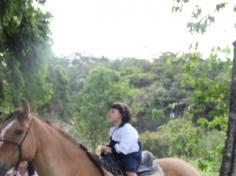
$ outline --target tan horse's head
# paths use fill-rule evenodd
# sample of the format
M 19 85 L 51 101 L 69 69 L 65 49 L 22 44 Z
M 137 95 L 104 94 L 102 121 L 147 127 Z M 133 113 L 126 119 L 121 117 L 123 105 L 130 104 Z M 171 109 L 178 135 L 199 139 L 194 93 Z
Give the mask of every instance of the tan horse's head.
M 30 107 L 27 101 L 26 100 L 22 100 L 20 110 L 18 110 L 12 113 L 1 123 L 0 128 L 0 176 L 4 175 L 7 170 L 12 167 L 17 167 L 20 161 L 25 160 L 32 160 L 36 152 L 36 145 L 33 137 L 32 126 L 32 117 L 30 113 Z

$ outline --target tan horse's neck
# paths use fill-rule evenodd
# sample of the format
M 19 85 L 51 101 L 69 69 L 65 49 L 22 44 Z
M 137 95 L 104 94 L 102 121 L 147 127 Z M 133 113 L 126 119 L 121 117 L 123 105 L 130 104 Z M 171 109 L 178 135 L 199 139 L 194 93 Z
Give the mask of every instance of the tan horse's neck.
M 32 135 L 36 142 L 36 153 L 33 160 L 34 165 L 36 170 L 40 176 L 103 176 L 98 167 L 93 163 L 85 151 L 74 142 L 52 126 L 41 120 L 33 116 L 33 124 L 31 130 Z M 173 158 L 164 158 L 156 161 L 163 169 L 164 173 L 157 173 L 151 176 L 199 176 L 196 170 L 188 163 L 182 160 L 178 160 Z M 111 176 L 113 175 L 105 171 L 105 176 Z
M 86 152 L 64 136 L 56 129 L 48 124 L 37 118 L 33 116 L 33 125 L 31 130 L 33 135 L 36 140 L 37 151 L 33 160 L 33 163 L 37 172 L 38 172 L 40 176 L 82 176 L 100 176 L 102 175 L 98 168 L 94 164 L 88 157 Z

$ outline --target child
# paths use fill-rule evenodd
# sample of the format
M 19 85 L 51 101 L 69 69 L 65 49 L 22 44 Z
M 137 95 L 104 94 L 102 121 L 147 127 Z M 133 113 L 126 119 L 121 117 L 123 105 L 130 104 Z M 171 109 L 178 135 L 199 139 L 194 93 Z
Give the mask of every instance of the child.
M 141 146 L 139 140 L 139 136 L 137 130 L 130 124 L 131 118 L 131 113 L 129 108 L 126 104 L 120 103 L 114 103 L 109 109 L 108 115 L 108 119 L 109 123 L 113 126 L 110 130 L 109 134 L 110 138 L 110 143 L 108 146 L 104 146 L 101 148 L 101 152 L 105 154 L 107 154 L 112 153 L 117 159 L 121 168 L 125 172 L 127 176 L 137 176 L 137 170 L 139 165 L 141 161 Z

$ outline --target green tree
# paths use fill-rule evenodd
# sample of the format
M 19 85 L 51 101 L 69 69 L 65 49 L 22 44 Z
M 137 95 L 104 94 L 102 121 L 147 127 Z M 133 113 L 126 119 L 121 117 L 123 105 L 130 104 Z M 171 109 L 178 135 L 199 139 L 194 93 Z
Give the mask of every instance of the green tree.
M 106 119 L 106 115 L 109 107 L 113 102 L 122 101 L 126 102 L 128 98 L 129 87 L 127 83 L 121 81 L 122 79 L 119 73 L 106 68 L 99 67 L 92 70 L 86 78 L 84 85 L 80 93 L 79 93 L 77 102 L 78 106 L 78 114 L 74 116 L 74 125 L 75 129 L 74 133 L 84 140 L 83 142 L 87 143 L 92 149 L 94 152 L 98 145 L 103 143 L 107 141 L 108 131 L 109 126 Z
M 207 30 L 208 27 L 215 23 L 216 19 L 217 21 L 216 15 L 226 8 L 228 6 L 232 7 L 232 11 L 236 11 L 235 5 L 236 5 L 234 1 L 227 1 L 223 0 L 219 1 L 211 1 L 209 0 L 208 3 L 208 11 L 204 11 L 204 9 L 203 7 L 205 4 L 196 3 L 192 11 L 191 17 L 189 21 L 190 21 L 187 25 L 187 27 L 190 33 L 199 33 L 204 34 Z M 191 3 L 191 1 L 189 0 L 174 0 L 173 3 L 172 12 L 180 12 L 183 10 L 186 3 Z M 209 9 L 212 9 L 210 12 Z M 234 21 L 231 22 L 234 23 Z
M 181 118 L 188 105 L 191 101 L 192 97 L 192 91 L 182 83 L 185 73 L 182 71 L 185 64 L 186 64 L 185 60 L 183 56 L 178 57 L 174 54 L 170 53 L 166 53 L 159 58 L 155 59 L 149 72 L 142 73 L 141 75 L 145 75 L 145 77 L 141 77 L 142 79 L 145 78 L 148 83 L 146 86 L 140 87 L 140 93 L 136 96 L 135 100 L 140 103 L 140 107 L 139 111 L 137 115 L 137 125 L 141 131 L 149 130 L 151 131 L 155 131 L 157 127 L 168 122 L 170 119 L 170 114 L 173 113 L 175 114 L 175 118 Z M 135 74 L 134 77 L 135 79 L 139 79 L 139 74 Z
M 17 105 L 22 96 L 23 96 L 30 100 L 35 110 L 50 99 L 50 93 L 51 85 L 46 81 L 47 75 L 47 60 L 50 53 L 50 37 L 49 24 L 50 14 L 41 10 L 41 5 L 45 4 L 45 0 L 24 0 L 20 1 L 16 0 L 2 0 L 0 3 L 0 65 L 4 72 L 1 76 L 1 95 L 2 93 L 1 101 L 5 103 L 5 107 L 12 107 Z
M 49 60 L 49 79 L 53 86 L 52 87 L 52 96 L 50 101 L 45 105 L 44 109 L 47 109 L 47 113 L 44 114 L 49 116 L 49 118 L 50 118 L 63 120 L 70 123 L 72 119 L 72 100 L 71 95 L 72 93 L 70 85 L 70 80 L 68 72 L 69 69 L 70 71 L 70 60 L 68 59 L 60 59 L 53 57 L 53 58 Z
M 191 88 L 193 93 L 193 98 L 191 102 L 189 102 L 189 109 L 194 121 L 201 125 L 205 128 L 209 129 L 216 128 L 226 131 L 227 125 L 229 89 L 231 69 L 232 63 L 229 57 L 223 59 L 219 57 L 219 53 L 212 53 L 208 59 L 201 59 L 201 56 L 198 54 L 190 54 L 186 55 L 186 63 L 184 66 L 183 71 L 186 73 L 183 82 L 186 86 Z

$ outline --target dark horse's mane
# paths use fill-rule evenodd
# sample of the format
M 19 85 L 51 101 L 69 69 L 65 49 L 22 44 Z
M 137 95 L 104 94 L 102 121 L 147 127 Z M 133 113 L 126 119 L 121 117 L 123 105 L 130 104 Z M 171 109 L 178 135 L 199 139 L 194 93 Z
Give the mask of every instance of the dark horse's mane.
M 31 114 L 41 120 L 56 130 L 64 137 L 71 142 L 76 145 L 85 152 L 87 156 L 90 160 L 97 168 L 102 175 L 103 176 L 105 175 L 102 166 L 101 162 L 97 156 L 89 152 L 87 148 L 83 145 L 79 143 L 69 135 L 65 132 L 60 129 L 52 124 L 51 122 L 43 120 L 43 119 L 34 114 Z M 6 123 L 18 117 L 23 116 L 23 113 L 20 111 L 16 111 L 14 112 L 9 114 L 3 121 L 3 123 Z
M 101 174 L 103 176 L 105 175 L 103 170 L 101 161 L 100 161 L 98 156 L 95 155 L 88 151 L 88 150 L 83 144 L 79 143 L 69 135 L 65 132 L 52 124 L 51 122 L 43 120 L 45 122 L 59 132 L 60 134 L 71 142 L 78 146 L 81 149 L 85 152 L 87 156 L 90 160 L 97 168 Z M 42 120 L 41 117 L 40 119 Z

